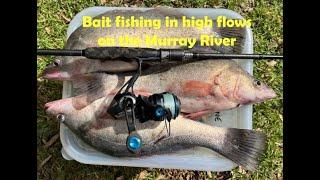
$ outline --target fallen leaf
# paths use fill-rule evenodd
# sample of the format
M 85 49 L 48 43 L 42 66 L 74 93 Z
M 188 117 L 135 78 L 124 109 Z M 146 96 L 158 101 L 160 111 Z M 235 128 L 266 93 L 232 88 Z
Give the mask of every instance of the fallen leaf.
M 145 170 L 144 170 L 140 172 L 138 178 L 138 180 L 143 180 L 147 178 L 148 172 Z
M 277 63 L 277 61 L 273 60 L 269 61 L 267 61 L 266 64 L 271 67 L 274 67 Z
M 51 29 L 49 27 L 45 27 L 45 32 L 46 30 L 47 34 L 50 34 L 51 33 Z
M 241 166 L 239 166 L 239 171 L 238 172 L 242 174 L 246 174 L 246 173 L 245 169 Z
M 123 175 L 118 177 L 117 176 L 116 180 L 124 180 L 125 178 Z
M 210 179 L 212 178 L 212 174 L 211 171 L 207 171 L 207 174 Z
M 283 148 L 283 143 L 279 143 L 277 142 L 275 143 L 278 147 Z
M 100 3 L 103 4 L 107 3 L 108 0 L 100 0 Z
M 43 166 L 51 159 L 52 155 L 49 155 L 46 159 L 42 161 L 39 167 L 39 170 L 42 169 Z
M 39 82 L 43 82 L 44 81 L 43 77 L 38 77 L 40 78 L 37 78 L 38 83 Z M 38 89 L 40 89 L 39 87 Z M 40 84 L 40 86 L 41 86 L 41 85 Z
M 163 175 L 161 174 L 157 176 L 154 180 L 165 180 L 167 178 Z
M 59 137 L 59 134 L 54 135 L 52 138 L 50 138 L 49 142 L 48 140 L 44 146 L 45 149 L 46 147 L 46 149 L 50 147 L 50 146 L 56 142 Z
M 69 23 L 71 20 L 71 19 L 66 17 L 64 14 L 65 13 L 60 13 L 61 16 L 65 22 L 65 23 Z
M 122 4 L 127 7 L 128 7 L 128 4 L 123 4 L 123 1 L 121 0 L 114 0 L 110 3 L 114 4 L 118 5 L 116 4 Z

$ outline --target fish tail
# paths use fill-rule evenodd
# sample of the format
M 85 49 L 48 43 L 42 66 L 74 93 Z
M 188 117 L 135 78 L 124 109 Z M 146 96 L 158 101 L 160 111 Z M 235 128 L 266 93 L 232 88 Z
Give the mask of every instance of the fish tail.
M 216 151 L 248 170 L 252 171 L 256 169 L 259 163 L 258 158 L 264 153 L 266 140 L 265 134 L 251 130 L 243 129 L 228 128 L 226 132 L 226 137 L 224 141 L 226 143 Z
M 213 46 L 212 48 L 217 51 L 221 53 L 232 53 L 239 54 L 243 53 L 245 45 L 246 36 L 247 36 L 246 32 L 246 28 L 236 28 L 222 27 L 216 28 L 218 27 L 214 27 L 214 31 L 216 31 L 219 38 L 236 38 L 236 42 L 235 42 L 234 46 Z

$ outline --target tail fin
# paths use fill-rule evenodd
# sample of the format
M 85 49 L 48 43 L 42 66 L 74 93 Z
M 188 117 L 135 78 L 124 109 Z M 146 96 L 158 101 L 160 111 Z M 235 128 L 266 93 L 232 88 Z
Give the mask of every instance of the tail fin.
M 217 51 L 221 53 L 230 53 L 239 54 L 243 53 L 244 49 L 245 41 L 246 36 L 247 36 L 246 32 L 246 28 L 237 28 L 219 27 L 220 28 L 214 27 L 214 31 L 216 31 L 219 38 L 236 38 L 236 41 L 234 46 L 213 46 L 212 48 Z
M 228 128 L 226 135 L 225 141 L 224 145 L 217 150 L 221 154 L 226 157 L 248 170 L 252 171 L 256 169 L 258 165 L 258 158 L 264 153 L 266 140 L 265 134 L 261 132 L 251 131 L 253 130 L 242 129 Z
M 117 75 L 113 75 L 101 73 L 92 73 L 90 74 L 82 75 L 73 79 L 72 84 L 73 89 L 72 96 L 73 96 L 72 101 L 73 107 L 78 110 L 82 109 L 90 104 L 94 101 L 107 95 L 118 86 L 124 82 L 120 81 L 124 79 L 119 79 Z M 112 84 L 114 83 L 119 83 L 117 84 Z

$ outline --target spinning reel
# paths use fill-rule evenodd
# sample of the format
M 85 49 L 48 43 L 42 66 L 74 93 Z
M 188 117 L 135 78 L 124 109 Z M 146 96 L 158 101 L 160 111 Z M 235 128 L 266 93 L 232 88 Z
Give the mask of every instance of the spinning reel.
M 142 139 L 136 131 L 135 122 L 137 120 L 142 123 L 152 120 L 157 121 L 164 121 L 169 135 L 170 135 L 170 124 L 171 120 L 176 118 L 180 112 L 180 100 L 174 94 L 166 92 L 152 95 L 148 97 L 139 95 L 138 97 L 134 95 L 133 90 L 133 86 L 135 82 L 141 74 L 141 65 L 142 61 L 140 58 L 138 61 L 138 69 L 137 73 L 128 80 L 122 87 L 115 96 L 110 106 L 107 111 L 111 115 L 116 119 L 125 117 L 129 134 L 127 138 L 126 145 L 131 152 L 136 153 L 141 149 L 142 145 Z M 167 128 L 167 120 L 169 124 L 169 128 Z M 125 87 L 125 89 L 122 93 L 122 91 Z

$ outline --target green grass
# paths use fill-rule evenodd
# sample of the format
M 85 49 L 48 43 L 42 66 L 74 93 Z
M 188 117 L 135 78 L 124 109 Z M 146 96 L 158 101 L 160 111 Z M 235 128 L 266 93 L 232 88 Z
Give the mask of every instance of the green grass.
M 252 19 L 254 23 L 253 29 L 254 39 L 254 51 L 257 53 L 282 53 L 282 1 L 278 0 L 269 1 L 259 0 L 228 1 L 210 0 L 201 0 L 197 1 L 189 0 L 176 0 L 172 1 L 168 0 L 138 0 L 128 2 L 124 0 L 102 1 L 87 1 L 83 0 L 77 1 L 67 0 L 63 1 L 59 0 L 38 0 L 37 7 L 38 26 L 37 31 L 38 38 L 37 44 L 38 48 L 63 48 L 65 40 L 68 24 L 68 20 L 73 18 L 77 13 L 86 8 L 92 6 L 122 6 L 123 3 L 129 6 L 148 7 L 160 5 L 178 7 L 206 7 L 225 8 L 236 11 L 246 18 Z M 138 178 L 139 174 L 144 176 L 148 179 L 155 179 L 161 175 L 165 175 L 176 178 L 181 177 L 209 178 L 208 172 L 187 171 L 155 169 L 120 167 L 87 165 L 81 164 L 75 161 L 67 161 L 63 159 L 60 152 L 61 148 L 61 144 L 59 140 L 46 150 L 43 146 L 45 141 L 47 141 L 53 136 L 59 133 L 59 126 L 58 122 L 44 114 L 43 107 L 44 103 L 61 98 L 61 93 L 62 87 L 61 83 L 43 80 L 38 78 L 37 126 L 37 157 L 38 165 L 51 154 L 52 158 L 41 168 L 38 169 L 38 179 L 113 179 L 122 176 L 126 179 Z M 211 178 L 224 177 L 230 175 L 234 179 L 282 179 L 282 150 L 283 124 L 282 119 L 283 105 L 282 92 L 283 83 L 282 70 L 283 66 L 282 61 L 277 61 L 274 66 L 268 65 L 268 61 L 255 61 L 254 76 L 265 82 L 277 92 L 278 96 L 276 99 L 259 104 L 254 106 L 253 120 L 254 124 L 254 129 L 263 131 L 267 136 L 267 150 L 265 154 L 261 159 L 261 163 L 258 170 L 252 173 L 237 168 L 230 172 L 220 173 L 211 173 Z M 38 77 L 45 67 L 53 58 L 38 57 L 37 66 L 37 71 Z

